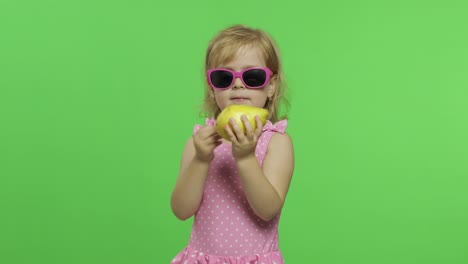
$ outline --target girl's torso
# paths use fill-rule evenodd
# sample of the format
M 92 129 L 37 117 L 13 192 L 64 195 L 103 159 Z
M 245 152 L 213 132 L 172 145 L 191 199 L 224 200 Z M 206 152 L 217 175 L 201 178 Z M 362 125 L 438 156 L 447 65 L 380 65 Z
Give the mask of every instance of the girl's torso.
M 228 263 L 234 259 L 244 258 L 242 263 L 248 263 L 246 259 L 258 260 L 264 257 L 264 262 L 270 259 L 269 263 L 282 263 L 282 256 L 278 249 L 278 226 L 280 214 L 268 222 L 256 216 L 249 204 L 243 190 L 234 159 L 232 155 L 230 143 L 223 142 L 223 144 L 217 147 L 214 152 L 215 157 L 211 163 L 206 182 L 202 201 L 198 210 L 195 214 L 189 245 L 176 257 L 172 263 L 184 263 L 183 261 L 175 262 L 178 256 L 188 256 L 195 264 L 198 257 L 205 259 L 222 258 L 224 262 Z M 268 121 L 258 142 L 255 153 L 260 167 L 267 152 L 269 141 L 275 132 L 284 133 L 287 125 L 287 120 L 283 120 L 273 124 Z M 214 119 L 206 119 L 206 125 L 214 125 Z M 194 129 L 194 134 L 201 126 L 197 125 Z M 205 262 L 209 264 L 218 262 Z

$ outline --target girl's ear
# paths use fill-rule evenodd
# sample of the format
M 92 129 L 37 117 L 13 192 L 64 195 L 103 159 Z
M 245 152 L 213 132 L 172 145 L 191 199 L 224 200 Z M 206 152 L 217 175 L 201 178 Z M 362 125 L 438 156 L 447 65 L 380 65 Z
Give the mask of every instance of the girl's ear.
M 268 97 L 271 98 L 272 98 L 276 91 L 278 86 L 277 75 L 275 75 L 270 79 L 268 87 Z

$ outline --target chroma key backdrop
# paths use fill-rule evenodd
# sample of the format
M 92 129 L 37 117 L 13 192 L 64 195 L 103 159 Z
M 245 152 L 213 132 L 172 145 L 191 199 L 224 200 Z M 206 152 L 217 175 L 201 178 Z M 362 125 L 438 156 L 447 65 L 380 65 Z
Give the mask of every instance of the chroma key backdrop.
M 204 118 L 198 115 L 205 83 L 203 66 L 205 50 L 211 37 L 227 26 L 241 24 L 264 29 L 272 35 L 280 48 L 290 104 L 288 132 L 293 140 L 295 151 L 295 170 L 280 222 L 280 248 L 287 263 L 338 264 L 468 264 L 468 3 L 462 0 L 326 1 L 209 1 L 87 0 L 65 1 L 0 0 L 0 264 L 166 264 L 187 244 L 193 220 L 179 221 L 170 210 L 170 196 L 178 173 L 182 150 L 195 125 L 204 123 Z

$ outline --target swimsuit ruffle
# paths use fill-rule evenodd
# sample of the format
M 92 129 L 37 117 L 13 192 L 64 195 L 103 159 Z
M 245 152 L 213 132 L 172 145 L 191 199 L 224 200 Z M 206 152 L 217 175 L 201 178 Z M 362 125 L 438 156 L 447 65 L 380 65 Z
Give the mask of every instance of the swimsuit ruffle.
M 280 251 L 273 251 L 268 253 L 264 253 L 246 256 L 230 257 L 225 256 L 209 255 L 195 250 L 188 246 L 178 254 L 174 258 L 171 262 L 171 264 L 284 264 L 284 260 Z

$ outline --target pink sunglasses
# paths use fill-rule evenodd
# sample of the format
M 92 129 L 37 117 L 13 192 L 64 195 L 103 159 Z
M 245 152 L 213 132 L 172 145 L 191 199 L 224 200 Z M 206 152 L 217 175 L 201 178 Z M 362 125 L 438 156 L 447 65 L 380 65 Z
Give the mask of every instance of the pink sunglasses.
M 269 68 L 265 67 L 255 67 L 251 68 L 248 68 L 238 72 L 229 69 L 221 68 L 217 68 L 211 69 L 207 71 L 207 79 L 210 86 L 214 89 L 220 89 L 218 90 L 228 89 L 234 82 L 236 78 L 240 78 L 245 87 L 251 89 L 258 89 L 263 87 L 269 82 L 270 78 L 273 74 Z

